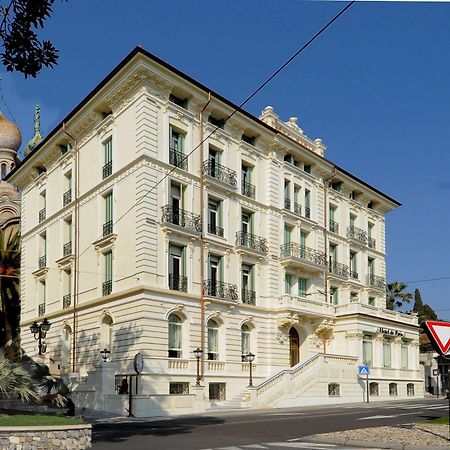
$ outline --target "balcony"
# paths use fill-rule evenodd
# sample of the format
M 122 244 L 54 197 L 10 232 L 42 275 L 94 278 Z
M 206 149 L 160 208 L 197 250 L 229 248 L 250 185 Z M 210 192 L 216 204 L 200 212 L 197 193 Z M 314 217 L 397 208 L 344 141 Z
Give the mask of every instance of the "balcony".
M 334 233 L 339 234 L 339 224 L 336 222 L 332 220 L 329 220 L 329 231 L 330 231 Z
M 104 179 L 108 177 L 112 174 L 112 160 L 104 165 L 102 170 L 103 178 Z
M 285 294 L 279 298 L 279 303 L 276 307 L 276 309 L 286 310 L 287 309 L 292 312 L 299 313 L 308 317 L 314 318 L 321 317 L 332 317 L 334 314 L 334 306 L 322 300 L 322 296 L 318 297 L 321 300 L 313 300 L 309 298 L 303 298 L 289 294 Z
M 350 275 L 349 267 L 347 265 L 336 262 L 331 260 L 329 264 L 329 273 L 343 278 L 348 278 Z
M 71 305 L 71 294 L 66 294 L 68 295 L 63 296 L 63 309 L 69 308 Z
M 113 232 L 113 221 L 111 220 L 103 224 L 103 237 L 105 237 L 111 235 Z
M 236 285 L 220 281 L 214 280 L 209 279 L 204 281 L 203 286 L 203 294 L 206 296 L 213 297 L 233 302 L 237 302 L 238 298 L 238 290 Z
M 233 187 L 237 187 L 237 175 L 235 171 L 215 162 L 210 159 L 203 162 L 202 171 L 203 175 L 206 175 Z
M 201 233 L 202 231 L 202 220 L 200 215 L 197 215 L 179 208 L 176 208 L 171 205 L 166 205 L 162 207 L 162 215 L 161 222 L 171 224 L 194 231 Z
M 245 289 L 242 289 L 241 294 L 241 299 L 242 303 L 246 304 L 255 305 L 256 303 L 256 292 L 254 291 L 249 290 Z
M 46 216 L 46 209 L 45 207 L 39 211 L 39 223 L 40 223 L 45 220 Z
M 368 237 L 368 247 L 372 249 L 375 249 L 376 247 L 376 240 L 373 238 L 369 236 Z
M 268 253 L 267 241 L 266 239 L 247 232 L 240 231 L 236 233 L 236 246 L 239 246 L 254 250 L 261 253 Z
M 292 242 L 290 242 L 281 246 L 281 251 L 280 258 L 282 263 L 286 265 L 301 267 L 308 269 L 313 268 L 323 270 L 326 266 L 326 253 Z
M 247 182 L 243 181 L 242 184 L 241 189 L 242 187 L 242 195 L 254 199 L 255 197 L 255 186 Z
M 176 276 L 173 274 L 169 274 L 169 289 L 178 291 L 183 292 L 187 292 L 188 282 L 188 277 L 180 275 Z
M 171 165 L 179 168 L 186 171 L 188 170 L 188 157 L 181 152 L 170 147 L 169 152 L 169 162 Z
M 304 216 L 306 218 L 310 219 L 311 217 L 311 212 L 310 207 L 305 207 Z
M 41 303 L 43 304 L 39 304 L 38 309 L 38 315 L 40 316 L 44 315 L 46 311 L 46 307 L 45 303 Z
M 285 198 L 284 201 L 284 209 L 291 210 L 291 200 L 287 198 Z
M 46 255 L 44 255 L 40 257 L 38 261 L 38 265 L 39 269 L 42 269 L 46 267 L 47 265 Z
M 302 208 L 300 204 L 294 202 L 294 213 L 299 214 L 297 215 L 301 215 L 302 213 Z
M 63 206 L 65 206 L 72 202 L 72 190 L 70 189 L 63 194 Z
M 356 271 L 352 270 L 350 270 L 350 278 L 354 279 L 355 280 L 359 280 L 359 275 Z
M 72 241 L 70 241 L 63 245 L 63 256 L 67 256 L 72 254 Z
M 208 233 L 222 237 L 224 237 L 224 229 L 214 224 L 208 224 Z
M 386 285 L 385 284 L 385 280 L 383 277 L 372 274 L 368 274 L 367 277 L 367 285 L 369 285 L 369 286 L 377 289 L 384 290 Z
M 111 294 L 112 290 L 112 280 L 108 280 L 108 281 L 103 282 L 102 287 L 102 294 L 103 296 L 107 296 L 107 295 Z
M 351 239 L 355 240 L 366 245 L 368 241 L 367 235 L 366 231 L 354 226 L 351 226 L 347 227 L 347 237 Z

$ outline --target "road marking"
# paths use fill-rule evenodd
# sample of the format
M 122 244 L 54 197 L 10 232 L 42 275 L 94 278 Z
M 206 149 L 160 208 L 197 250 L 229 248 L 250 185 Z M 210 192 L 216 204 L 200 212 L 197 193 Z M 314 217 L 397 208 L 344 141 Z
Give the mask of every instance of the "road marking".
M 357 418 L 357 420 L 368 420 L 377 419 L 392 418 L 402 416 L 410 416 L 414 414 L 412 413 L 402 413 L 404 414 L 385 415 L 378 415 L 360 418 Z
M 336 447 L 336 445 L 335 444 L 317 443 L 313 443 L 303 442 L 303 444 L 313 447 Z M 301 436 L 300 438 L 298 438 L 288 439 L 287 442 L 292 442 L 299 441 L 303 439 Z
M 273 413 L 267 414 L 270 416 L 290 416 L 303 415 L 306 413 L 298 412 L 296 413 Z

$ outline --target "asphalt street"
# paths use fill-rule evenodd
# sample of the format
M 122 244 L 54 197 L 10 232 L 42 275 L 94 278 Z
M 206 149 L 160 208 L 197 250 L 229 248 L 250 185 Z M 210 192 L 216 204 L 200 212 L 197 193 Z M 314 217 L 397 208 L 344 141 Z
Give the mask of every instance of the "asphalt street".
M 218 411 L 195 415 L 172 418 L 161 418 L 149 420 L 127 420 L 95 424 L 93 431 L 93 450 L 137 449 L 170 450 L 180 449 L 187 450 L 222 449 L 232 450 L 241 449 L 281 449 L 298 448 L 320 450 L 341 450 L 338 446 L 300 442 L 303 437 L 313 434 L 359 428 L 388 425 L 403 424 L 434 417 L 446 417 L 448 413 L 448 401 L 441 399 L 423 399 L 411 401 L 403 400 L 365 404 L 347 404 L 332 406 L 302 407 L 285 409 Z

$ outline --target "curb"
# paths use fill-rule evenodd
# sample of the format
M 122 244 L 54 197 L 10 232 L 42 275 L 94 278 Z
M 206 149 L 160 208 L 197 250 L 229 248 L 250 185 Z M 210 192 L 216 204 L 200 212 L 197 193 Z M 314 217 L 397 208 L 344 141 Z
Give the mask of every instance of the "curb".
M 330 444 L 334 444 L 348 446 L 383 449 L 406 450 L 449 450 L 450 446 L 443 447 L 439 446 L 422 446 L 402 444 L 389 443 L 373 441 L 353 440 L 346 439 L 342 438 L 331 438 L 323 437 L 319 434 L 315 435 L 305 436 L 300 440 L 303 442 L 317 443 Z

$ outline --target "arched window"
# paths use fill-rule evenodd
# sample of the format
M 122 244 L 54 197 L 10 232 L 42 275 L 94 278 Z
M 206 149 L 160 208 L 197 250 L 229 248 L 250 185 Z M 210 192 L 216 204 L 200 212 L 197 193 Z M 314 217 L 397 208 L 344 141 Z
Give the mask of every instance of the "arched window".
M 389 386 L 389 395 L 392 396 L 396 396 L 398 395 L 397 388 L 397 383 L 390 383 Z
M 369 385 L 369 391 L 371 396 L 378 396 L 379 394 L 379 384 L 376 382 L 371 382 Z
M 244 362 L 246 361 L 246 357 L 250 352 L 250 341 L 251 331 L 250 327 L 246 324 L 243 324 L 241 328 L 241 361 Z
M 1 166 L 1 178 L 2 180 L 6 177 L 7 173 L 7 167 L 6 163 L 2 163 Z
M 65 325 L 62 330 L 61 337 L 61 364 L 60 368 L 62 373 L 64 373 L 70 370 L 71 356 L 71 347 L 72 331 L 69 325 Z
M 112 329 L 113 321 L 110 315 L 105 315 L 102 320 L 100 326 L 100 350 L 107 349 L 112 353 Z
M 208 349 L 207 360 L 219 360 L 219 325 L 214 319 L 210 319 L 207 324 L 208 338 Z
M 182 319 L 178 315 L 174 314 L 170 314 L 168 318 L 168 357 L 173 358 L 182 358 Z

